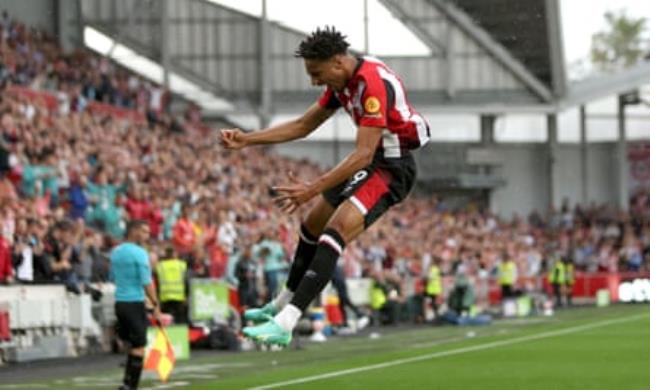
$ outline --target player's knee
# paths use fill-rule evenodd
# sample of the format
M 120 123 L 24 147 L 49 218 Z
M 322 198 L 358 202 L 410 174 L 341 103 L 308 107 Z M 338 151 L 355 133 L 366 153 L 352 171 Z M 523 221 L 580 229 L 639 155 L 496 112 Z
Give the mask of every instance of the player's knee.
M 344 247 L 347 243 L 345 236 L 341 232 L 340 228 L 337 228 L 336 224 L 328 224 L 326 228 L 323 231 L 319 238 L 319 243 L 324 241 L 327 242 L 336 242 L 340 247 Z
M 309 243 L 315 243 L 321 234 L 323 229 L 311 226 L 305 220 L 300 227 L 300 237 L 304 240 Z

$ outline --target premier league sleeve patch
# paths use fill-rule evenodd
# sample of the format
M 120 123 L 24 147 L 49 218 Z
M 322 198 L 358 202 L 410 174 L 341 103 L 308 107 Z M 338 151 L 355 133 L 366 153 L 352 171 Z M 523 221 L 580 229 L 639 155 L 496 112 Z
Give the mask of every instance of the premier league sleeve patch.
M 370 97 L 367 97 L 364 103 L 364 109 L 367 114 L 379 114 L 381 109 L 381 104 L 378 98 L 373 96 L 368 96 Z

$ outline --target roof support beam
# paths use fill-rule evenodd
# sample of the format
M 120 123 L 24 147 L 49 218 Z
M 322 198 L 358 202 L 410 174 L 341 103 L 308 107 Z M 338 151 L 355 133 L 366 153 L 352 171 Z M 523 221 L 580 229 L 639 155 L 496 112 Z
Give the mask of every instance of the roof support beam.
M 496 59 L 500 63 L 544 101 L 549 102 L 553 101 L 553 95 L 549 89 L 530 72 L 514 57 L 488 34 L 487 32 L 478 26 L 463 12 L 446 0 L 428 0 L 428 2 L 434 6 L 445 15 L 457 26 L 474 39 L 477 44 L 478 44 Z
M 381 4 L 393 14 L 403 24 L 434 52 L 438 52 L 445 55 L 448 49 L 446 45 L 438 40 L 430 34 L 427 30 L 423 28 L 419 21 L 412 18 L 408 15 L 402 6 L 403 1 L 395 0 L 379 0 Z
M 452 26 L 449 21 L 445 21 L 445 41 L 447 49 L 444 54 L 445 60 L 445 68 L 446 75 L 445 86 L 448 99 L 453 99 L 456 94 L 454 79 L 454 56 L 453 49 Z
M 623 93 L 637 88 L 642 85 L 650 83 L 650 62 L 644 62 L 633 67 L 614 74 L 590 78 L 573 85 L 569 88 L 565 99 L 560 102 L 561 109 L 587 103 L 591 101 L 606 97 L 611 95 Z
M 259 82 L 259 113 L 261 128 L 267 127 L 271 121 L 271 102 L 272 95 L 270 49 L 270 26 L 267 14 L 267 0 L 262 0 L 262 16 L 259 20 L 259 38 L 258 36 L 259 50 L 258 76 Z
M 564 62 L 563 39 L 561 19 L 560 8 L 558 0 L 545 0 L 547 34 L 550 50 L 550 55 L 552 82 L 553 91 L 556 97 L 560 97 L 565 95 L 567 85 L 565 67 Z

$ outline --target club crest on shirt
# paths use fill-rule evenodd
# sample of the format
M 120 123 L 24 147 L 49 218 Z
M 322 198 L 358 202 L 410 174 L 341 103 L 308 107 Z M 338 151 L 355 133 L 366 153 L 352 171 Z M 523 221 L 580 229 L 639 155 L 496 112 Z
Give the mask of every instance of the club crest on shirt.
M 364 103 L 364 109 L 366 113 L 371 114 L 376 114 L 380 112 L 381 106 L 379 99 L 373 96 L 367 97 Z

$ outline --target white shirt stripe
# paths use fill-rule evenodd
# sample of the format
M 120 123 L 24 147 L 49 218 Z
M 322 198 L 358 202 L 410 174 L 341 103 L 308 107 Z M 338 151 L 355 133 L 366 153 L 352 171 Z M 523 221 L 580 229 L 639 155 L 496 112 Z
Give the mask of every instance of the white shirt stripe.
M 382 79 L 388 81 L 391 85 L 395 93 L 395 108 L 399 111 L 401 116 L 404 121 L 411 121 L 411 113 L 408 105 L 406 102 L 406 96 L 404 91 L 400 82 L 395 75 L 389 72 L 385 69 L 381 67 L 377 68 Z
M 384 151 L 384 157 L 389 158 L 397 158 L 401 157 L 401 150 L 399 138 L 398 134 L 390 132 L 388 129 L 383 129 L 382 136 L 382 144 Z
M 415 123 L 421 147 L 422 146 L 429 142 L 430 138 L 430 137 L 427 133 L 427 124 L 423 118 L 419 115 L 416 114 L 412 116 L 412 119 Z

